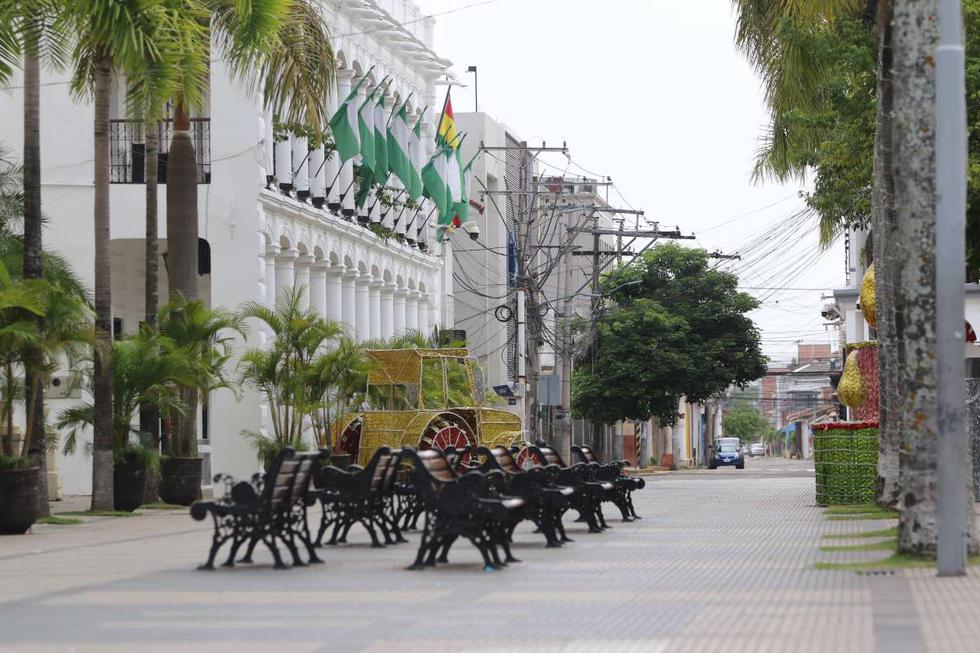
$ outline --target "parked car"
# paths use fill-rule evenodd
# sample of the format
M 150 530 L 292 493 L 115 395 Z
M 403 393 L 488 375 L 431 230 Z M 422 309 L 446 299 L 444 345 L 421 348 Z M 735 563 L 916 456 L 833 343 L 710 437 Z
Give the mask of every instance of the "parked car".
M 733 444 L 727 443 L 723 443 L 715 447 L 714 453 L 709 463 L 709 469 L 715 469 L 719 466 L 732 465 L 739 469 L 744 469 L 744 458 L 738 447 Z
M 755 456 L 765 456 L 765 448 L 763 444 L 759 443 L 753 443 L 750 447 L 750 455 L 754 457 Z

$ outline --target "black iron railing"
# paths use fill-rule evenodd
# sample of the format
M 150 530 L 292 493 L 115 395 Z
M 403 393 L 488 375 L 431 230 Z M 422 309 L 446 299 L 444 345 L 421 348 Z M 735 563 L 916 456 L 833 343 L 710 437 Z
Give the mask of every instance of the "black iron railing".
M 124 184 L 141 184 L 145 182 L 145 150 L 144 123 L 136 120 L 110 119 L 110 182 Z M 192 118 L 190 122 L 191 136 L 196 155 L 198 183 L 209 184 L 211 179 L 210 118 Z M 169 148 L 173 133 L 173 120 L 158 122 L 158 181 L 162 184 L 166 183 L 166 171 Z

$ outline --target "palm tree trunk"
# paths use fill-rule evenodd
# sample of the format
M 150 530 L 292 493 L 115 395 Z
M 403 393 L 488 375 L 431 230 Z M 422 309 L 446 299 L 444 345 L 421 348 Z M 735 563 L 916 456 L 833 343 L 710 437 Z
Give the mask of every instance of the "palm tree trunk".
M 35 44 L 29 43 L 25 49 L 24 62 L 24 206 L 23 279 L 34 279 L 43 277 L 42 256 L 40 153 L 40 65 Z M 28 442 L 28 453 L 37 463 L 41 470 L 39 477 L 38 508 L 40 516 L 49 516 L 47 488 L 44 404 L 44 393 L 39 368 L 43 360 L 43 353 L 35 348 L 29 353 L 25 368 L 25 400 L 27 412 L 31 417 L 25 425 L 25 438 Z
M 190 134 L 190 122 L 186 105 L 179 99 L 174 111 L 174 132 L 169 151 L 167 170 L 167 236 L 169 289 L 171 300 L 179 294 L 189 301 L 197 300 L 198 266 L 198 252 L 197 167 L 195 153 Z M 177 418 L 178 427 L 176 437 L 182 440 L 178 448 L 187 456 L 197 457 L 197 392 L 185 391 L 184 396 L 186 403 L 186 414 Z
M 109 165 L 109 145 L 108 138 L 111 59 L 102 51 L 97 58 L 95 74 L 94 165 L 94 211 L 96 336 L 93 392 L 94 410 L 93 482 L 92 509 L 113 509 L 113 464 L 112 437 L 113 433 L 112 384 L 112 316 L 110 240 Z
M 892 84 L 892 0 L 879 0 L 876 21 L 879 43 L 879 56 L 877 82 L 877 122 L 875 144 L 873 206 L 873 244 L 876 290 L 877 337 L 880 343 L 879 358 L 880 399 L 879 403 L 880 437 L 878 468 L 878 503 L 891 509 L 897 505 L 899 493 L 899 476 L 898 453 L 901 440 L 903 413 L 901 409 L 902 393 L 899 386 L 904 350 L 903 344 L 896 336 L 896 295 L 902 260 L 895 255 L 896 233 L 897 226 L 894 202 L 894 177 L 892 151 L 893 93 Z
M 892 26 L 893 50 L 893 118 L 892 133 L 896 230 L 888 248 L 888 259 L 900 262 L 895 287 L 896 298 L 894 339 L 905 346 L 898 372 L 900 407 L 889 406 L 902 411 L 902 441 L 899 452 L 900 484 L 899 552 L 935 554 L 937 537 L 936 522 L 936 497 L 938 449 L 935 409 L 936 404 L 935 263 L 935 54 L 939 36 L 935 19 L 936 0 L 895 0 Z
M 156 327 L 159 301 L 158 290 L 158 159 L 159 123 L 154 120 L 145 124 L 145 157 L 144 174 L 146 190 L 145 195 L 145 324 L 150 327 Z M 149 434 L 150 446 L 154 451 L 159 451 L 160 443 L 160 414 L 158 409 L 149 403 L 140 406 L 139 416 L 141 432 Z M 147 477 L 145 503 L 155 502 L 158 498 L 158 487 L 156 476 L 151 474 Z

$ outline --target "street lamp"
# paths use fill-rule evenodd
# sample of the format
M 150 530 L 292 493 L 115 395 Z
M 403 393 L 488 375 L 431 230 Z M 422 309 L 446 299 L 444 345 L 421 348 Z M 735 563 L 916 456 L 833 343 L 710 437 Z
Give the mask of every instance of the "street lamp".
M 474 77 L 474 112 L 478 112 L 478 79 L 477 66 L 468 66 L 466 73 L 473 73 Z

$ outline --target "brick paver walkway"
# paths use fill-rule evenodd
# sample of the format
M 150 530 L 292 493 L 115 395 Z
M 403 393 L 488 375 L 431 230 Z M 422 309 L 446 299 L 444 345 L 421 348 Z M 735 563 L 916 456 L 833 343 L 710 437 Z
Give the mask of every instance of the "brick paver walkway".
M 529 528 L 518 530 L 515 554 L 525 562 L 491 574 L 481 571 L 477 552 L 462 542 L 453 549 L 450 566 L 422 572 L 404 571 L 414 554 L 414 543 L 378 550 L 368 549 L 366 534 L 354 527 L 352 545 L 325 550 L 326 565 L 278 572 L 264 551 L 255 565 L 210 573 L 195 571 L 208 547 L 207 525 L 194 522 L 184 513 L 154 512 L 131 518 L 94 518 L 79 526 L 38 526 L 30 536 L 0 539 L 0 650 L 129 651 L 454 651 L 753 651 L 976 651 L 971 639 L 980 607 L 980 577 L 974 572 L 965 579 L 937 579 L 929 569 L 878 575 L 813 570 L 813 563 L 879 554 L 820 554 L 821 535 L 881 528 L 881 522 L 827 521 L 813 503 L 813 481 L 807 463 L 753 459 L 748 469 L 656 476 L 636 498 L 642 521 L 625 525 L 612 518 L 613 531 L 592 536 L 569 524 L 574 543 L 560 550 L 547 550 Z

